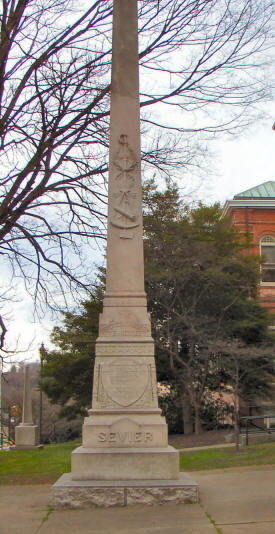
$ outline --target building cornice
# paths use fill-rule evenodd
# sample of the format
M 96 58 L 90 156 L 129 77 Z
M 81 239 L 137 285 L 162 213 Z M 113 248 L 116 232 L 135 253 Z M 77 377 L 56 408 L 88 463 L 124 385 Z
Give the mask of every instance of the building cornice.
M 275 207 L 275 198 L 269 199 L 257 199 L 255 198 L 249 199 L 245 198 L 247 199 L 237 199 L 226 201 L 222 212 L 222 217 L 230 215 L 230 212 L 235 208 L 253 208 L 270 209 L 270 208 L 274 209 Z

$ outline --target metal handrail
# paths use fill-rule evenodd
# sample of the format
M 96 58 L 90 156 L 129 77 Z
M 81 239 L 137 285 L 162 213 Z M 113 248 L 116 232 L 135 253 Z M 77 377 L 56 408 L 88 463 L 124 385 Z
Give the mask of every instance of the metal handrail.
M 244 416 L 240 417 L 240 419 L 249 420 L 257 419 L 270 418 L 275 418 L 275 414 L 262 414 L 264 415 L 250 416 Z
M 246 445 L 248 445 L 248 438 L 249 432 L 248 425 L 249 421 L 251 425 L 259 429 L 263 432 L 270 434 L 275 431 L 275 429 L 273 430 L 269 428 L 260 427 L 254 423 L 253 424 L 253 420 L 262 419 L 268 419 L 275 418 L 275 414 L 262 414 L 264 415 L 250 416 L 244 416 L 240 418 L 240 420 L 244 420 L 246 424 L 246 429 L 245 427 L 246 435 Z

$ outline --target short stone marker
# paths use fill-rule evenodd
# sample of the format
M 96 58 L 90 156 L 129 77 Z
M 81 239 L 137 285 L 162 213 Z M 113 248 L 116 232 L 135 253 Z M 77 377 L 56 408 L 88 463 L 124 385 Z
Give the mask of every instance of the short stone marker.
M 34 448 L 41 447 L 38 443 L 38 426 L 33 424 L 31 395 L 30 384 L 29 366 L 27 364 L 24 368 L 24 383 L 23 406 L 23 410 L 22 423 L 15 427 L 15 449 L 30 449 Z

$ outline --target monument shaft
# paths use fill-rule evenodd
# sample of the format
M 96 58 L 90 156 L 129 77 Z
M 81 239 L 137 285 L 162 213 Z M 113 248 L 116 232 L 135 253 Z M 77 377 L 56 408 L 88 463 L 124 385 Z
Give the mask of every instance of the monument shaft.
M 110 136 L 109 167 L 109 196 L 107 262 L 106 300 L 109 294 L 116 293 L 118 298 L 120 292 L 127 292 L 127 294 L 144 293 L 143 251 L 142 236 L 142 197 L 140 169 L 140 127 L 138 65 L 138 49 L 137 10 L 136 1 L 128 0 L 121 2 L 115 0 L 114 4 L 113 19 L 113 30 L 111 96 Z
M 29 372 L 30 368 L 27 364 L 24 369 L 24 388 L 23 401 L 23 405 L 22 424 L 29 425 L 33 425 L 32 410 L 31 392 L 30 385 L 30 379 Z
M 147 338 L 151 341 L 151 329 L 146 306 L 146 296 L 144 292 L 144 270 L 143 247 L 141 167 L 140 160 L 140 128 L 138 55 L 137 1 L 133 0 L 120 1 L 115 0 L 113 14 L 113 30 L 110 131 L 108 211 L 107 267 L 106 290 L 103 313 L 99 326 L 99 342 L 109 338 Z

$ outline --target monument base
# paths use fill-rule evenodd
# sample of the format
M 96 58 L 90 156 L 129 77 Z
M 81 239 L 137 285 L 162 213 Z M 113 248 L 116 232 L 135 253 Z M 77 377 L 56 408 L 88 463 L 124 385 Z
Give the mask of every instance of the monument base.
M 38 432 L 38 425 L 26 424 L 22 423 L 15 427 L 15 445 L 17 449 L 35 448 L 39 445 Z
M 72 479 L 77 481 L 80 480 L 111 480 L 148 480 L 178 479 L 179 475 L 179 454 L 177 450 L 170 446 L 162 448 L 133 448 L 127 449 L 115 448 L 101 449 L 80 447 L 74 450 L 71 457 L 72 471 Z
M 186 473 L 180 473 L 178 480 L 119 480 L 115 481 L 95 480 L 76 481 L 72 479 L 71 473 L 67 473 L 62 475 L 59 479 L 52 487 L 52 504 L 55 509 L 66 508 L 81 509 L 79 508 L 100 507 L 131 506 L 140 504 L 145 505 L 151 505 L 173 503 L 178 504 L 199 502 L 199 486 Z

